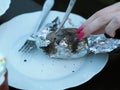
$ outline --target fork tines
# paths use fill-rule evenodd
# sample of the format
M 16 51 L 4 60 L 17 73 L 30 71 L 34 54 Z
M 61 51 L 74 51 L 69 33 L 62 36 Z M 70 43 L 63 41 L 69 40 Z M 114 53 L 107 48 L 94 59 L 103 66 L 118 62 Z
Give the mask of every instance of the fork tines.
M 35 43 L 35 40 L 27 40 L 24 44 L 18 51 L 19 52 L 28 52 L 36 48 L 37 47 Z

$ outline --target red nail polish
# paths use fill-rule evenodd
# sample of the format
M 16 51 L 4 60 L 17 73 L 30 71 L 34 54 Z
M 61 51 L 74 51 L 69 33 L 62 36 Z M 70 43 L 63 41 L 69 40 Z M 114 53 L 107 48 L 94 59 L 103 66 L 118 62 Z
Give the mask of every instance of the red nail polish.
M 82 30 L 78 36 L 78 40 L 81 40 L 84 36 L 85 34 Z
M 82 26 L 78 28 L 76 32 L 78 34 L 83 30 L 83 26 Z

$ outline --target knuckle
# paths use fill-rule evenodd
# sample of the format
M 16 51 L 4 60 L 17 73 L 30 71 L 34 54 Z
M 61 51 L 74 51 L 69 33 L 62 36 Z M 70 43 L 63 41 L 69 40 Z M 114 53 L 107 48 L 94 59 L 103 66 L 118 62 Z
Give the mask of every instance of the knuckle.
M 86 33 L 88 35 L 92 33 L 93 31 L 93 29 L 90 25 L 86 27 L 84 31 L 84 33 Z
M 106 23 L 108 20 L 107 14 L 106 16 L 105 13 L 102 11 L 98 11 L 95 13 L 95 17 L 99 19 L 97 20 L 102 23 Z
M 103 13 L 100 9 L 100 11 L 97 11 L 94 15 L 96 16 L 94 17 L 99 17 L 103 15 Z
M 109 20 L 108 19 L 106 15 L 98 15 L 100 16 L 96 15 L 98 16 L 96 17 L 99 22 L 101 23 L 105 23 Z
M 100 12 L 101 11 L 98 11 L 94 14 L 97 16 L 99 16 Z
M 107 20 L 106 16 L 101 16 L 100 18 L 99 16 L 99 20 L 102 24 L 103 23 L 107 22 Z
M 100 16 L 100 12 L 98 10 L 94 15 L 95 17 L 99 17 Z
M 120 25 L 120 17 L 116 16 L 113 18 L 116 25 Z

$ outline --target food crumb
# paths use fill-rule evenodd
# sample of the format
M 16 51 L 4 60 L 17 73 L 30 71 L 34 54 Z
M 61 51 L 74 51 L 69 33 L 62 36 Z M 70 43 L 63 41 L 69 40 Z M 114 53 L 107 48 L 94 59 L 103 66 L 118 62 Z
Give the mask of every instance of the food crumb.
M 74 70 L 71 72 L 76 72 Z
M 24 58 L 24 62 L 27 62 L 26 58 L 25 60 Z

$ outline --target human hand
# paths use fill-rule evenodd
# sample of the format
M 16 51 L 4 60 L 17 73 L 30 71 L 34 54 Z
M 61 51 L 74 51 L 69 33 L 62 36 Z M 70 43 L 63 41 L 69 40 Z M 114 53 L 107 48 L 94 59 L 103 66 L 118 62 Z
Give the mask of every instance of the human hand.
M 112 5 L 102 9 L 98 11 L 85 21 L 77 31 L 79 41 L 81 38 L 84 38 L 90 35 L 91 34 L 96 34 L 105 33 L 112 37 L 116 36 L 115 35 L 115 31 L 120 28 L 120 2 L 116 3 Z

